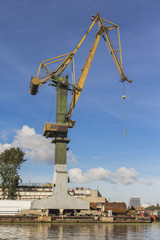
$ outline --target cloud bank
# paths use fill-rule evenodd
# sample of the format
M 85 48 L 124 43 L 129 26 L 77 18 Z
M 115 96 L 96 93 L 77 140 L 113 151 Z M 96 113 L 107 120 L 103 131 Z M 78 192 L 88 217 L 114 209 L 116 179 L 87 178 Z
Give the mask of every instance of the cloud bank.
M 148 185 L 152 184 L 151 183 L 151 182 L 147 180 L 147 181 L 143 179 L 139 179 L 139 174 L 134 168 L 130 168 L 122 167 L 116 170 L 116 172 L 113 172 L 107 169 L 101 168 L 103 167 L 97 167 L 99 168 L 94 168 L 90 169 L 85 172 L 81 172 L 83 171 L 79 168 L 74 168 L 69 170 L 68 172 L 70 179 L 71 182 L 74 183 L 86 183 L 94 181 L 107 181 L 111 183 L 121 183 L 125 185 L 128 185 L 139 182 L 140 183 Z
M 4 151 L 6 149 L 8 149 L 12 147 L 18 147 L 22 149 L 25 153 L 25 157 L 31 159 L 37 160 L 40 161 L 44 161 L 48 163 L 52 163 L 54 159 L 54 145 L 50 143 L 50 140 L 45 138 L 41 135 L 36 133 L 34 129 L 29 127 L 26 125 L 24 125 L 21 130 L 16 130 L 16 134 L 12 143 L 0 144 L 0 153 Z
M 24 125 L 21 130 L 16 130 L 16 135 L 15 133 L 14 140 L 10 143 L 0 144 L 0 154 L 6 149 L 13 147 L 18 147 L 22 149 L 25 153 L 25 159 L 31 159 L 39 161 L 49 163 L 47 164 L 53 163 L 54 157 L 55 145 L 50 143 L 50 139 L 46 139 L 41 135 L 36 133 L 34 129 L 26 125 Z M 79 168 L 73 168 L 68 171 L 69 176 L 72 183 L 86 183 L 94 181 L 107 181 L 111 183 L 121 183 L 127 185 L 132 184 L 138 182 L 142 184 L 150 185 L 151 183 L 149 180 L 139 179 L 139 174 L 134 168 L 130 168 L 122 167 L 113 172 L 111 170 L 102 168 L 101 166 L 97 168 L 92 168 L 84 172 Z M 77 164 L 78 162 L 72 151 L 67 151 L 67 159 L 70 164 Z M 1 139 L 6 139 L 6 132 L 3 132 Z
M 22 149 L 25 153 L 26 158 L 48 163 L 53 163 L 54 159 L 55 145 L 51 144 L 51 140 L 45 138 L 41 135 L 36 133 L 34 129 L 26 125 L 24 125 L 21 130 L 16 130 L 16 135 L 15 133 L 14 139 L 11 144 L 7 143 L 3 144 L 0 143 L 0 153 L 1 153 L 6 149 L 8 149 L 12 147 L 18 147 Z M 78 162 L 72 151 L 68 151 L 67 154 L 67 158 L 68 162 L 72 164 L 72 163 L 77 164 Z M 7 140 L 7 132 L 3 131 L 1 135 L 0 139 L 5 140 Z

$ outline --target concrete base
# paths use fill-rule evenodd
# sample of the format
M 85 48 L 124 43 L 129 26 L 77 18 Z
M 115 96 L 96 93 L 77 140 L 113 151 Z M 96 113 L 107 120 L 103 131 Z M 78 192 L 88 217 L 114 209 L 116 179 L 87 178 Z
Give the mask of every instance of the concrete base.
M 66 194 L 60 194 L 58 195 L 53 195 L 50 197 L 45 199 L 37 200 L 33 201 L 31 204 L 31 209 L 65 209 L 76 210 L 89 209 L 89 203 L 85 201 L 71 196 Z
M 58 209 L 77 210 L 87 210 L 91 207 L 89 207 L 89 202 L 77 198 L 69 195 L 68 192 L 68 175 L 66 169 L 66 165 L 56 164 L 58 165 L 55 165 L 53 180 L 53 195 L 50 197 L 39 200 L 36 200 L 32 201 L 31 205 L 31 209 Z

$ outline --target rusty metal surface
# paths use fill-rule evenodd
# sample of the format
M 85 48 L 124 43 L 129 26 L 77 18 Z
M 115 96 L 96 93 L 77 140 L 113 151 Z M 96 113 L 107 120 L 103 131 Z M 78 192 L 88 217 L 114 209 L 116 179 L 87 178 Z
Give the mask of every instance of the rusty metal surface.
M 109 203 L 105 203 L 105 212 L 109 211 L 107 210 L 112 210 L 112 213 L 115 214 L 125 214 L 127 210 L 126 204 L 123 202 L 107 202 Z

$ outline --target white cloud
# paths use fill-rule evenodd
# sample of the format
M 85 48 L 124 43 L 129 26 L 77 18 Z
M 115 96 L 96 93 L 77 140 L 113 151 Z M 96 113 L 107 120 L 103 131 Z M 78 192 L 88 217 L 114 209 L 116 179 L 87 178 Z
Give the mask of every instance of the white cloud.
M 93 181 L 107 181 L 113 183 L 121 183 L 125 185 L 127 185 L 139 182 L 140 183 L 148 185 L 148 181 L 141 179 L 138 178 L 139 174 L 134 168 L 129 168 L 123 167 L 116 170 L 116 172 L 113 172 L 107 169 L 101 168 L 103 167 L 97 167 L 99 168 L 94 168 L 90 169 L 85 172 L 81 172 L 83 171 L 79 168 L 74 168 L 69 170 L 68 172 L 70 179 L 71 182 L 74 183 L 85 183 Z
M 105 182 L 105 180 L 109 181 L 112 175 L 111 171 L 107 169 L 105 170 L 104 168 L 100 167 L 98 168 L 93 168 L 89 170 L 85 173 L 85 175 L 88 179 L 97 180 L 95 181 L 100 180 L 104 180 Z
M 6 130 L 2 130 L 1 133 L 0 139 L 4 141 L 7 141 L 7 137 L 8 133 Z
M 54 159 L 55 144 L 51 144 L 51 140 L 49 139 L 47 139 L 41 135 L 36 133 L 34 129 L 35 128 L 30 128 L 29 126 L 25 125 L 20 130 L 16 130 L 16 135 L 14 136 L 14 140 L 9 144 L 10 143 L 2 144 L 0 142 L 0 153 L 1 153 L 6 149 L 8 149 L 12 147 L 18 147 L 22 149 L 25 153 L 25 158 L 30 159 L 41 161 L 43 161 L 47 163 L 52 163 Z M 77 162 L 76 158 L 72 152 L 73 151 L 70 151 L 66 154 L 68 154 L 68 158 L 70 163 L 77 163 Z
M 86 178 L 82 172 L 83 171 L 79 168 L 72 168 L 74 169 L 70 169 L 68 172 L 68 174 L 70 178 L 71 182 L 78 183 L 84 183 L 89 182 L 89 179 L 87 177 Z
M 139 182 L 146 185 L 152 185 L 153 184 L 153 180 L 147 179 L 140 179 Z
M 48 163 L 53 163 L 54 155 L 55 145 L 50 143 L 52 140 L 44 138 L 41 134 L 36 134 L 35 129 L 25 125 L 20 130 L 16 130 L 16 135 L 14 136 L 14 140 L 10 143 L 0 144 L 0 153 L 9 148 L 14 147 L 20 147 L 25 153 L 26 159 L 31 159 L 41 161 Z M 74 168 L 69 170 L 68 172 L 71 182 L 76 183 L 85 183 L 93 181 L 107 181 L 113 183 L 121 183 L 127 185 L 132 184 L 137 182 L 142 184 L 149 185 L 153 183 L 147 179 L 139 179 L 139 174 L 134 168 L 130 168 L 122 167 L 113 172 L 111 170 L 100 167 L 97 168 L 92 168 L 84 172 L 79 168 Z M 76 163 L 78 162 L 71 150 L 67 154 L 67 158 L 69 163 Z
M 69 163 L 73 163 L 77 164 L 78 162 L 76 158 L 72 152 L 73 151 L 69 151 L 68 153 L 67 151 L 67 159 Z
M 40 161 L 52 162 L 54 158 L 54 145 L 51 145 L 49 139 L 45 139 L 42 135 L 38 134 L 36 134 L 35 130 L 32 128 L 30 128 L 26 125 L 25 124 L 22 128 L 22 129 L 16 131 L 16 134 L 12 143 L 10 144 L 0 144 L 0 152 L 2 152 L 6 149 L 8 149 L 12 147 L 18 147 L 22 149 L 25 153 L 25 157 Z
M 126 167 L 122 167 L 122 168 L 117 169 L 116 173 L 114 175 L 116 179 L 117 177 L 117 181 L 119 181 L 124 184 L 131 184 L 138 181 L 138 177 L 139 173 L 133 168 L 127 169 Z
M 5 150 L 11 148 L 11 144 L 5 143 L 7 144 L 1 144 L 0 142 L 0 153 L 1 153 Z
M 14 141 L 12 142 L 12 146 L 22 148 L 25 152 L 27 158 L 29 158 L 41 161 L 52 162 L 54 158 L 54 145 L 50 143 L 52 141 L 49 139 L 47 139 L 42 136 L 43 135 L 37 134 L 33 128 L 29 128 L 28 126 L 24 125 L 21 130 L 17 130 L 17 134 L 15 137 Z

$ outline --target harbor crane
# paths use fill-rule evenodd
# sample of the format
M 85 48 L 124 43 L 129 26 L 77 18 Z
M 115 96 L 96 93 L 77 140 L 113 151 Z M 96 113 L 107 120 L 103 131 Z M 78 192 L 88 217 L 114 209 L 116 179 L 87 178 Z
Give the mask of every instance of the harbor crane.
M 96 34 L 95 40 L 89 55 L 78 82 L 76 85 L 71 84 L 67 84 L 67 88 L 72 87 L 73 96 L 68 113 L 66 116 L 66 123 L 72 115 L 73 110 L 81 93 L 86 79 L 95 53 L 101 36 L 102 36 L 118 70 L 120 74 L 121 79 L 119 80 L 122 82 L 127 81 L 132 84 L 132 81 L 128 79 L 123 70 L 122 56 L 119 27 L 118 25 L 101 18 L 99 14 L 95 15 L 97 16 L 92 16 L 91 20 L 93 21 L 86 33 L 81 40 L 74 50 L 74 51 L 66 54 L 49 59 L 41 62 L 38 70 L 37 76 L 31 79 L 30 92 L 32 95 L 36 95 L 40 86 L 51 81 L 53 82 L 53 86 L 57 86 L 58 81 L 58 77 L 61 76 L 64 71 L 73 58 L 79 48 L 96 22 L 98 22 L 99 30 Z M 119 49 L 115 50 L 109 36 L 108 32 L 114 29 L 117 29 L 119 46 Z M 52 65 L 58 62 L 60 62 L 60 64 L 54 71 L 49 69 Z M 46 73 L 40 77 L 40 71 L 42 70 Z M 110 25 L 105 27 L 104 23 L 108 23 Z M 119 52 L 119 58 L 117 52 Z
M 70 196 L 67 195 L 68 176 L 66 170 L 66 158 L 67 144 L 70 140 L 67 137 L 68 128 L 74 127 L 75 121 L 71 119 L 72 114 L 75 106 L 81 93 L 97 48 L 99 41 L 102 36 L 107 47 L 119 72 L 120 76 L 120 81 L 123 82 L 128 81 L 129 83 L 133 82 L 127 78 L 123 71 L 122 56 L 120 38 L 119 26 L 113 23 L 102 18 L 101 18 L 99 14 L 95 16 L 92 15 L 92 23 L 83 37 L 79 43 L 73 51 L 41 62 L 38 71 L 37 76 L 31 78 L 30 88 L 30 92 L 32 95 L 36 95 L 40 86 L 47 83 L 57 88 L 56 115 L 56 123 L 45 123 L 43 131 L 43 135 L 48 138 L 52 138 L 52 143 L 55 143 L 55 161 L 53 181 L 53 195 L 50 199 L 34 201 L 31 208 L 45 208 L 45 206 L 54 209 L 84 209 L 88 208 L 88 205 L 84 204 L 82 200 L 78 204 L 78 200 L 74 200 L 74 204 L 71 204 Z M 75 55 L 81 45 L 93 27 L 98 22 L 98 31 L 96 34 L 93 46 L 92 47 L 89 52 L 89 55 L 86 62 L 79 79 L 77 84 L 73 83 L 69 83 L 68 77 L 63 77 L 62 75 L 64 71 L 71 61 L 73 61 Z M 119 47 L 118 49 L 114 49 L 114 48 L 108 33 L 113 30 L 117 30 L 118 43 Z M 72 91 L 72 98 L 70 106 L 68 112 L 67 99 L 69 89 Z M 64 197 L 67 203 L 64 204 L 64 201 L 59 201 Z M 52 67 L 56 65 L 54 68 L 54 71 Z

